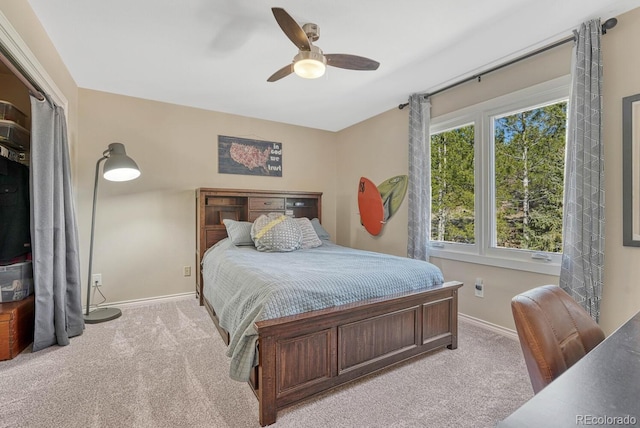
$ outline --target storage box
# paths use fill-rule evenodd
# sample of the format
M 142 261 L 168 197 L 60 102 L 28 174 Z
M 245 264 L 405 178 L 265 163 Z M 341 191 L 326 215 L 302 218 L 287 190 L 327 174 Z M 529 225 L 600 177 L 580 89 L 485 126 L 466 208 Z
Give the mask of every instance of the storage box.
M 33 291 L 33 273 L 31 260 L 6 266 L 0 266 L 0 303 L 5 302 L 19 301 L 28 297 Z
M 33 340 L 35 296 L 29 296 L 28 298 L 17 302 L 0 303 L 0 361 L 14 358 L 28 346 Z
M 27 118 L 26 114 L 21 111 L 14 105 L 6 101 L 0 100 L 0 120 L 5 120 L 14 122 L 23 127 L 27 127 Z
M 4 120 L 0 120 L 0 142 L 7 145 L 10 148 L 21 151 L 28 151 L 30 146 L 30 132 L 13 121 Z

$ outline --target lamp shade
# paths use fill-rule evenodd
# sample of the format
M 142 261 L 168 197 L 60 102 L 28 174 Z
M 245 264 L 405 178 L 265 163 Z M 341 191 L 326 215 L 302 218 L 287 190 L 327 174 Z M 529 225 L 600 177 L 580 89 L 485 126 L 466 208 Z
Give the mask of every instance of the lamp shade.
M 137 178 L 141 173 L 135 161 L 125 154 L 126 153 L 124 145 L 120 143 L 111 143 L 108 150 L 109 156 L 104 163 L 103 174 L 104 178 L 111 181 L 128 181 Z

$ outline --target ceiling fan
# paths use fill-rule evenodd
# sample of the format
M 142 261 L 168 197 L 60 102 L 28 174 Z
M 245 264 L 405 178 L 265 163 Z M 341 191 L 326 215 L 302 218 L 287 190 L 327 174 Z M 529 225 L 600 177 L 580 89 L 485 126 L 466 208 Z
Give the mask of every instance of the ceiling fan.
M 299 51 L 291 63 L 277 71 L 266 80 L 270 82 L 275 82 L 295 72 L 298 76 L 311 79 L 320 77 L 324 74 L 326 65 L 351 70 L 375 70 L 380 66 L 379 62 L 360 56 L 344 54 L 324 54 L 320 48 L 311 43 L 319 40 L 319 27 L 312 23 L 306 23 L 302 27 L 282 8 L 273 7 L 272 11 L 277 22 L 287 37 L 295 44 Z

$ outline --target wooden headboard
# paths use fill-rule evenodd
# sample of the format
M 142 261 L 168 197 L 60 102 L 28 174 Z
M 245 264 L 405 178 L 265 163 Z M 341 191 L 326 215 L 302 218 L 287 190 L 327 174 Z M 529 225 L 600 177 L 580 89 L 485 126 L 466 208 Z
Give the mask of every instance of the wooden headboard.
M 196 277 L 196 294 L 203 305 L 202 291 L 203 279 L 202 281 L 201 262 L 205 251 L 219 241 L 227 237 L 226 229 L 222 221 L 226 219 L 252 222 L 262 214 L 277 212 L 296 217 L 318 218 L 321 222 L 321 206 L 322 192 L 281 191 L 243 190 L 229 189 L 200 188 L 196 190 L 196 217 L 197 222 L 196 239 L 196 264 L 198 273 Z

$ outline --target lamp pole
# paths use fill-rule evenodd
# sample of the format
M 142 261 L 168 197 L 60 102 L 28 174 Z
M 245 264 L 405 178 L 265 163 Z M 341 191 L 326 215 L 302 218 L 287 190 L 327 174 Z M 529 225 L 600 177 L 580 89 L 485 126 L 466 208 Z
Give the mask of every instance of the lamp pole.
M 92 272 L 93 250 L 94 239 L 95 217 L 97 201 L 97 193 L 99 177 L 99 170 L 100 164 L 108 158 L 109 149 L 108 149 L 96 163 L 93 196 L 92 214 L 90 238 L 89 258 L 88 265 L 88 277 L 87 300 L 85 318 L 90 315 L 91 288 L 92 282 Z

